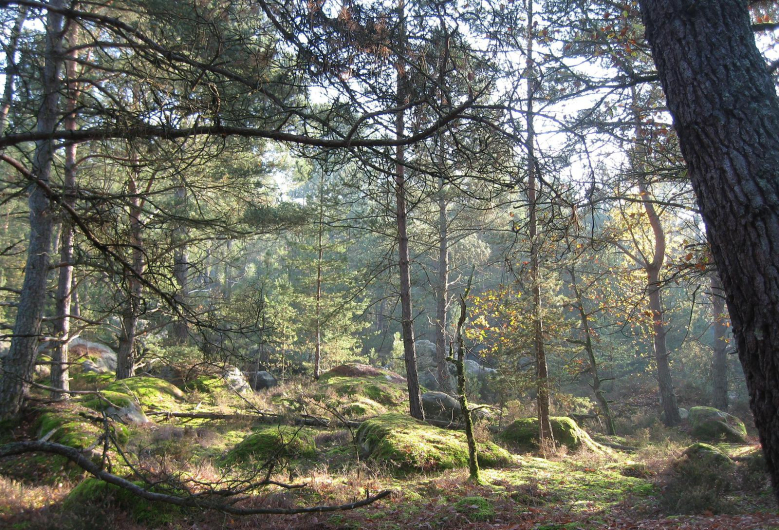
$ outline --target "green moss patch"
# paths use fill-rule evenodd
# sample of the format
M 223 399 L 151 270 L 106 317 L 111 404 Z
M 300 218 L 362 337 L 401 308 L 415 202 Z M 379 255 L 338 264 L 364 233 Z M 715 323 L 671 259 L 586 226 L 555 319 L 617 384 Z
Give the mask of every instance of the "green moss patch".
M 358 430 L 357 437 L 363 451 L 373 460 L 388 463 L 401 472 L 426 471 L 454 468 L 467 467 L 468 461 L 467 443 L 464 433 L 435 427 L 402 414 L 390 413 L 365 421 Z M 485 467 L 495 467 L 509 464 L 512 460 L 508 452 L 491 442 L 479 443 L 479 464 Z
M 711 407 L 692 407 L 689 412 L 688 420 L 691 427 L 691 435 L 698 440 L 707 441 L 723 441 L 733 443 L 746 443 L 747 439 L 747 433 L 745 425 L 739 418 L 727 413 Z
M 106 389 L 107 391 L 128 394 L 136 398 L 144 409 L 165 410 L 169 410 L 178 408 L 178 404 L 186 399 L 184 393 L 174 385 L 162 379 L 151 377 L 134 377 L 113 382 Z
M 81 400 L 81 404 L 86 407 L 95 411 L 102 412 L 113 406 L 113 407 L 120 408 L 131 406 L 135 403 L 131 396 L 123 393 L 108 391 L 103 391 L 102 394 L 103 398 L 96 395 L 89 395 Z
M 260 429 L 251 434 L 226 454 L 222 460 L 222 464 L 228 466 L 246 462 L 263 462 L 273 459 L 281 459 L 285 460 L 306 458 L 311 459 L 315 458 L 317 454 L 314 438 L 316 433 L 313 429 L 284 426 L 274 426 Z
M 114 382 L 115 378 L 114 374 L 110 373 L 103 373 L 90 372 L 86 373 L 71 373 L 70 386 L 71 390 L 103 390 Z
M 573 419 L 566 417 L 552 417 L 550 420 L 554 438 L 556 443 L 566 446 L 570 450 L 574 451 L 585 448 L 598 453 L 610 453 L 608 449 L 592 440 L 590 436 L 582 429 L 576 423 Z M 539 426 L 537 418 L 523 418 L 512 423 L 500 435 L 502 439 L 515 447 L 520 451 L 534 451 L 538 449 Z
M 107 498 L 112 499 L 120 508 L 129 513 L 137 523 L 155 528 L 172 523 L 181 518 L 183 508 L 160 502 L 154 502 L 143 499 L 124 489 L 95 478 L 87 478 L 72 490 L 63 503 L 63 509 L 67 511 L 74 511 L 88 504 L 103 504 Z M 140 486 L 144 486 L 144 483 L 135 483 Z
M 462 513 L 468 517 L 468 519 L 478 521 L 491 521 L 495 516 L 495 509 L 492 502 L 482 497 L 464 497 L 455 504 L 455 508 L 458 512 Z
M 43 437 L 54 431 L 47 440 L 79 449 L 85 449 L 93 445 L 103 432 L 102 424 L 89 418 L 91 411 L 84 409 L 69 409 L 67 410 L 45 411 L 38 418 L 36 427 L 39 437 Z M 129 437 L 127 429 L 123 425 L 111 422 L 110 427 L 117 442 L 121 445 L 125 444 Z
M 217 376 L 209 375 L 202 375 L 187 383 L 186 382 L 185 389 L 192 391 L 192 390 L 208 394 L 216 393 L 222 391 L 227 391 L 228 389 L 227 385 L 224 379 Z

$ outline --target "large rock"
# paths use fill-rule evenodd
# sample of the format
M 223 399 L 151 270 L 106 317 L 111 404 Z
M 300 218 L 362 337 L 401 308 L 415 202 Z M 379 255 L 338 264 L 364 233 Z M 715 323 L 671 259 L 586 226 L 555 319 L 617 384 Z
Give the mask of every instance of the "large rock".
M 82 367 L 82 371 L 100 373 L 115 372 L 117 365 L 117 354 L 108 346 L 101 343 L 88 341 L 78 336 L 70 342 L 68 348 L 70 357 L 74 360 L 79 358 L 83 358 Z
M 268 389 L 277 386 L 278 382 L 274 376 L 269 371 L 260 371 L 256 372 L 247 372 L 248 379 L 254 391 L 256 391 Z
M 226 367 L 222 373 L 222 377 L 231 390 L 238 393 L 252 392 L 252 388 L 244 374 L 237 367 Z
M 457 422 L 461 419 L 462 411 L 459 401 L 451 396 L 442 392 L 434 391 L 422 393 L 422 405 L 426 418 L 441 421 Z
M 689 415 L 688 420 L 691 427 L 691 435 L 695 438 L 704 441 L 723 441 L 733 443 L 747 443 L 747 434 L 745 425 L 739 418 L 727 413 L 711 407 L 692 407 L 689 411 Z
M 381 377 L 392 383 L 405 384 L 407 379 L 392 371 L 374 367 L 369 365 L 356 363 L 338 366 L 321 375 L 321 379 L 326 380 L 335 377 L 366 378 L 372 378 Z
M 425 339 L 415 341 L 415 348 L 417 360 L 417 368 L 419 372 L 430 370 L 434 373 L 437 367 L 436 356 L 436 347 L 434 343 Z
M 414 419 L 404 414 L 385 414 L 363 422 L 357 432 L 357 440 L 364 455 L 371 459 L 388 465 L 401 473 L 417 471 L 425 472 L 451 468 L 468 467 L 468 453 L 466 437 L 463 432 L 438 428 Z M 479 465 L 486 467 L 496 467 L 511 463 L 511 457 L 508 452 L 491 442 L 478 443 Z
M 607 448 L 592 440 L 588 433 L 579 427 L 573 419 L 566 417 L 551 417 L 550 421 L 555 442 L 559 445 L 564 445 L 570 450 L 574 451 L 582 448 L 586 448 L 594 452 L 603 454 L 610 452 Z M 524 418 L 515 421 L 506 428 L 500 436 L 505 441 L 513 445 L 521 451 L 532 451 L 538 449 L 539 431 L 538 418 Z

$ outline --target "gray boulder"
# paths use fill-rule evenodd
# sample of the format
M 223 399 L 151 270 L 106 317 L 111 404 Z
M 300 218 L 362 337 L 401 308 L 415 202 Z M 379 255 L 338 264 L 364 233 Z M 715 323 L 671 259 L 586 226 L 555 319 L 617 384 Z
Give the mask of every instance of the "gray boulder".
M 456 422 L 460 420 L 462 414 L 462 410 L 459 401 L 446 393 L 436 391 L 432 391 L 422 394 L 422 405 L 426 418 L 442 421 Z
M 255 391 L 263 390 L 277 386 L 278 382 L 274 376 L 267 371 L 260 371 L 248 374 L 251 385 Z
M 117 365 L 117 354 L 108 346 L 101 343 L 88 341 L 78 336 L 69 343 L 69 355 L 73 358 L 86 358 L 81 367 L 86 371 L 92 371 L 100 373 L 115 372 Z M 83 365 L 88 362 L 91 363 L 85 367 Z
M 223 372 L 221 377 L 224 379 L 230 389 L 239 393 L 251 392 L 252 388 L 243 373 L 237 367 L 226 367 Z

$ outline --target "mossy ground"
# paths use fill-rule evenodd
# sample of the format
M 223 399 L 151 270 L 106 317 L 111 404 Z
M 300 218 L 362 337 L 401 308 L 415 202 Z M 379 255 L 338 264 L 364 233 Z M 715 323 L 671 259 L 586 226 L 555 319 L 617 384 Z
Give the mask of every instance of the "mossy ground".
M 144 410 L 177 410 L 182 402 L 185 400 L 185 394 L 178 388 L 174 385 L 162 379 L 151 377 L 143 377 L 139 376 L 113 382 L 104 389 L 108 391 L 131 395 L 139 401 Z
M 479 430 L 483 484 L 468 481 L 467 456 L 463 434 L 420 424 L 404 414 L 387 413 L 364 424 L 361 434 L 336 424 L 327 429 L 254 424 L 250 421 L 188 420 L 151 415 L 152 424 L 130 428 L 126 451 L 157 478 L 162 470 L 170 470 L 178 479 L 212 480 L 238 478 L 251 466 L 278 452 L 285 465 L 275 467 L 274 480 L 308 484 L 304 489 L 288 491 L 273 487 L 260 490 L 261 502 L 279 507 L 304 506 L 349 502 L 382 489 L 394 489 L 393 499 L 351 512 L 314 516 L 232 518 L 194 511 L 166 512 L 161 504 L 138 504 L 105 486 L 78 486 L 98 501 L 62 506 L 63 494 L 80 481 L 79 470 L 41 454 L 0 462 L 0 528 L 20 526 L 29 530 L 91 528 L 103 530 L 158 528 L 265 528 L 356 528 L 374 530 L 396 530 L 419 527 L 484 529 L 492 525 L 525 528 L 580 528 L 591 530 L 608 527 L 618 518 L 654 518 L 674 511 L 664 507 L 662 492 L 669 490 L 675 471 L 673 464 L 692 441 L 680 430 L 671 442 L 656 432 L 650 437 L 615 440 L 638 448 L 636 453 L 561 450 L 548 460 L 529 455 L 510 455 L 489 440 L 493 435 L 485 428 Z M 758 454 L 751 447 L 719 444 L 715 447 L 734 459 L 725 475 L 722 509 L 732 514 L 777 510 Z M 303 404 L 307 399 L 301 389 L 327 392 L 326 398 L 350 397 L 336 392 L 338 388 L 352 392 L 350 401 L 343 399 L 341 404 L 372 402 L 388 410 L 393 408 L 373 400 L 353 378 L 338 376 L 323 385 L 284 386 L 256 396 L 254 405 L 270 412 L 289 412 L 289 407 L 272 408 L 275 398 Z M 168 399 L 180 411 L 248 413 L 222 402 L 219 393 L 192 390 L 185 401 L 143 378 L 118 394 L 108 394 L 117 400 L 135 391 L 140 399 Z M 86 443 L 87 421 L 78 411 L 94 416 L 100 415 L 75 403 L 50 408 L 12 430 L 12 439 L 40 437 L 42 429 L 73 423 L 72 443 Z M 369 459 L 354 442 L 361 438 L 377 442 Z M 113 471 L 135 480 L 127 466 L 114 465 Z M 15 468 L 30 479 L 26 483 L 12 473 Z M 43 495 L 43 488 L 57 488 L 60 493 Z M 394 388 L 395 382 L 368 380 Z M 491 459 L 505 467 L 488 468 Z M 235 468 L 220 465 L 231 459 Z M 682 499 L 689 492 L 681 483 Z M 22 496 L 31 500 L 25 503 L 14 499 Z M 298 431 L 295 441 L 285 444 Z M 86 520 L 91 526 L 77 526 Z M 151 384 L 153 392 L 143 392 Z

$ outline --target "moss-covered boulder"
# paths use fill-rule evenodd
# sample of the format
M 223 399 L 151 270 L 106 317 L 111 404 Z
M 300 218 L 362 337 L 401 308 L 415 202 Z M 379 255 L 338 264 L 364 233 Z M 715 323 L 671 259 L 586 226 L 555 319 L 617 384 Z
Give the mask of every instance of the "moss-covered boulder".
M 141 498 L 127 490 L 95 478 L 87 478 L 75 487 L 64 500 L 62 506 L 64 511 L 77 512 L 83 510 L 84 506 L 91 504 L 103 505 L 110 498 L 118 507 L 131 515 L 135 522 L 149 528 L 159 528 L 175 522 L 180 518 L 184 510 L 177 506 L 160 502 L 154 502 Z M 138 482 L 136 485 L 143 487 L 143 483 Z
M 289 460 L 302 459 L 312 459 L 316 457 L 315 431 L 312 429 L 287 426 L 273 426 L 262 428 L 249 435 L 222 458 L 221 465 L 230 466 L 246 462 L 263 462 L 273 459 Z
M 551 417 L 550 421 L 554 438 L 557 444 L 566 446 L 569 450 L 574 451 L 585 448 L 598 453 L 606 453 L 610 452 L 607 448 L 592 440 L 588 433 L 579 427 L 573 419 L 566 417 Z M 523 418 L 515 421 L 506 428 L 500 435 L 502 439 L 521 451 L 533 451 L 538 449 L 539 427 L 538 418 Z
M 130 423 L 135 424 L 144 424 L 150 422 L 137 402 L 129 395 L 117 392 L 108 391 L 104 391 L 99 394 L 89 395 L 85 396 L 81 401 L 82 405 L 92 410 L 100 412 L 105 412 L 107 416 L 118 420 L 126 424 Z
M 711 407 L 691 407 L 688 419 L 691 429 L 690 433 L 693 438 L 703 441 L 722 441 L 732 443 L 747 443 L 747 433 L 745 425 L 739 418 L 727 413 Z
M 174 385 L 162 379 L 151 377 L 138 376 L 113 382 L 105 389 L 106 391 L 126 394 L 131 396 L 139 402 L 144 409 L 161 410 L 169 410 L 177 408 L 178 404 L 184 401 L 185 397 L 184 393 Z
M 422 405 L 425 414 L 425 418 L 441 421 L 457 422 L 461 420 L 462 416 L 462 409 L 459 401 L 453 397 L 443 392 L 436 391 L 424 392 L 421 397 Z
M 427 471 L 454 468 L 467 467 L 468 463 L 467 441 L 464 433 L 435 427 L 402 414 L 390 413 L 363 422 L 357 432 L 358 441 L 364 454 L 375 461 L 386 463 L 402 472 Z M 480 465 L 484 467 L 496 467 L 509 464 L 512 460 L 509 453 L 492 442 L 478 443 Z
M 55 409 L 42 412 L 37 421 L 36 427 L 39 438 L 48 436 L 48 441 L 65 445 L 78 449 L 86 449 L 93 446 L 103 433 L 104 427 L 98 417 L 90 418 L 95 413 L 88 409 L 75 406 L 69 408 Z M 112 421 L 109 426 L 114 437 L 120 445 L 125 444 L 129 437 L 126 427 Z
M 684 450 L 680 461 L 684 461 L 685 459 L 703 463 L 717 467 L 728 467 L 733 464 L 732 460 L 724 453 L 715 447 L 711 445 L 703 443 L 695 443 Z

